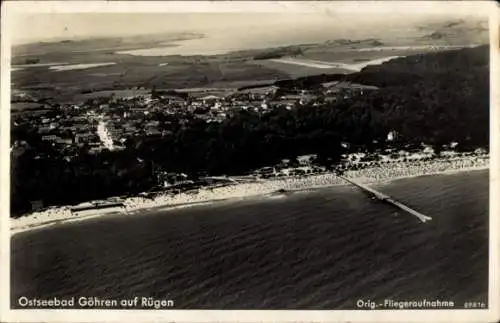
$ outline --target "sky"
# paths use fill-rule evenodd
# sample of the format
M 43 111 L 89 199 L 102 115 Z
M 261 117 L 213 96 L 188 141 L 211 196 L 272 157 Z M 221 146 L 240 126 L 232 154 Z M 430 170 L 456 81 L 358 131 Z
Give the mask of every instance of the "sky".
M 118 13 L 26 13 L 18 14 L 12 19 L 11 40 L 13 44 L 20 44 L 28 42 L 102 37 L 142 35 L 159 33 L 188 31 L 209 32 L 213 30 L 239 32 L 243 33 L 249 29 L 262 31 L 278 29 L 291 32 L 304 28 L 359 28 L 386 30 L 390 28 L 398 28 L 411 25 L 424 24 L 430 20 L 459 18 L 464 16 L 463 12 L 444 11 L 438 14 L 411 10 L 395 13 L 388 11 L 363 13 L 356 11 L 345 12 L 327 9 L 306 13 L 299 13 L 293 10 L 285 13 L 249 13 L 245 12 L 227 13 L 216 12 L 208 13 Z M 475 12 L 465 12 L 470 14 Z

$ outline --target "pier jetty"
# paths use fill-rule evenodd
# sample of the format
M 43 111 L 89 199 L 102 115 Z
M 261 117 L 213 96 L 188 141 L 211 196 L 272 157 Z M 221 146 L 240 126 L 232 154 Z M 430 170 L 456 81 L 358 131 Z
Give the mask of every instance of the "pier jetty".
M 342 179 L 370 194 L 376 198 L 382 201 L 392 205 L 401 209 L 415 216 L 423 223 L 427 221 L 432 220 L 432 218 L 421 213 L 405 205 L 389 196 L 378 191 L 374 189 L 361 184 L 340 175 L 337 175 Z

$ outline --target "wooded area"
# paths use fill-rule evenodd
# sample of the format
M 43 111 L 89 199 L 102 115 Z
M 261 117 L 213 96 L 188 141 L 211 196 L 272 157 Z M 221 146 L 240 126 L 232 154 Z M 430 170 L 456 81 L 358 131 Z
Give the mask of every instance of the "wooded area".
M 370 66 L 359 72 L 347 76 L 346 80 L 379 87 L 381 89 L 325 105 L 296 107 L 290 110 L 276 109 L 266 114 L 260 114 L 243 110 L 236 112 L 221 123 L 207 123 L 198 119 L 193 119 L 161 137 L 138 138 L 128 143 L 126 150 L 90 155 L 82 151 L 78 158 L 68 161 L 63 154 L 27 135 L 29 132 L 13 132 L 13 139 L 26 140 L 33 148 L 12 160 L 11 213 L 13 217 L 29 209 L 31 200 L 43 200 L 45 205 L 63 205 L 123 194 L 133 194 L 151 189 L 157 184 L 152 168 L 160 168 L 170 172 L 184 173 L 194 176 L 201 173 L 221 175 L 241 174 L 262 166 L 275 164 L 282 159 L 310 153 L 318 154 L 321 160 L 337 161 L 344 152 L 340 142 L 349 142 L 352 150 L 373 150 L 387 147 L 386 136 L 392 129 L 399 133 L 397 145 L 426 143 L 437 147 L 455 141 L 459 143 L 457 149 L 470 150 L 479 147 L 489 147 L 489 67 L 488 46 L 472 48 L 400 58 L 377 66 Z M 281 85 L 312 87 L 318 81 L 312 81 L 306 86 L 303 79 Z

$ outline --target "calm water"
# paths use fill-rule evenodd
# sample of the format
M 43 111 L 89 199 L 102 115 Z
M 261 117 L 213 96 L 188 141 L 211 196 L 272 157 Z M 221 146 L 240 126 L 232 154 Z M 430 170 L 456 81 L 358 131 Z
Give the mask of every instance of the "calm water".
M 190 55 L 220 55 L 235 51 L 262 49 L 293 45 L 319 43 L 340 38 L 352 39 L 375 38 L 390 42 L 412 44 L 412 38 L 420 37 L 425 34 L 418 29 L 414 22 L 409 23 L 399 22 L 398 26 L 386 26 L 386 28 L 379 26 L 385 21 L 380 21 L 375 25 L 356 24 L 352 20 L 348 23 L 340 22 L 335 19 L 328 19 L 324 20 L 317 16 L 314 20 L 304 24 L 289 21 L 283 24 L 255 24 L 239 26 L 237 25 L 218 30 L 202 30 L 206 37 L 161 44 L 157 47 L 144 49 L 120 51 L 119 53 L 143 56 Z
M 404 300 L 420 298 L 452 300 L 460 307 L 465 300 L 487 301 L 488 286 L 488 174 L 484 171 L 401 180 L 378 186 L 384 192 L 390 194 L 434 219 L 423 225 L 413 216 L 371 199 L 353 187 L 340 187 L 300 193 L 285 198 L 237 202 L 128 217 L 117 217 L 63 225 L 15 235 L 12 241 L 12 302 L 20 296 L 52 297 L 87 296 L 114 297 L 153 296 L 174 299 L 176 308 L 277 309 L 352 309 L 358 298 L 377 300 L 387 297 Z

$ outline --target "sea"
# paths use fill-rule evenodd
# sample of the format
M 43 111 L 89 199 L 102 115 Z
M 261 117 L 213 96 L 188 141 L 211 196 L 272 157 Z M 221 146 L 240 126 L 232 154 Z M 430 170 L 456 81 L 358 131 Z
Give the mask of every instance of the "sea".
M 471 301 L 488 302 L 488 170 L 443 175 L 424 176 L 377 184 L 376 188 L 434 219 L 424 224 L 411 214 L 370 198 L 354 186 L 340 186 L 322 189 L 172 210 L 150 211 L 134 215 L 118 215 L 53 226 L 14 235 L 11 241 L 11 307 L 20 308 L 18 300 L 21 296 L 41 298 L 97 297 L 111 299 L 150 297 L 173 300 L 177 309 L 355 309 L 359 299 L 381 302 L 387 298 L 398 301 L 427 300 L 452 301 L 456 309 Z
M 262 20 L 257 24 L 253 21 L 249 24 L 243 21 L 226 26 L 219 25 L 228 17 L 220 19 L 217 23 L 218 29 L 203 28 L 204 37 L 163 43 L 159 43 L 158 47 L 119 51 L 120 54 L 144 56 L 193 55 L 201 55 L 206 56 L 226 54 L 232 52 L 273 48 L 296 45 L 315 44 L 338 39 L 353 39 L 357 40 L 376 37 L 384 42 L 411 45 L 415 45 L 415 41 L 419 42 L 426 32 L 419 29 L 419 23 L 411 19 L 407 21 L 398 21 L 395 27 L 393 20 L 389 25 L 386 19 L 381 19 L 376 22 L 366 23 L 366 17 L 358 17 L 358 23 L 353 19 L 343 20 L 326 18 L 322 15 L 314 15 L 304 20 L 296 20 L 293 16 L 289 16 L 284 19 L 267 15 L 265 19 L 258 17 L 252 18 Z M 359 23 L 360 19 L 365 23 Z

